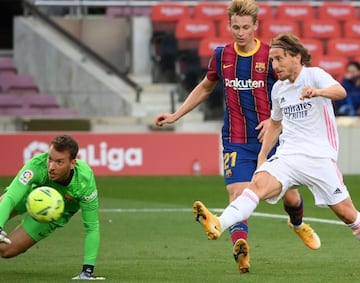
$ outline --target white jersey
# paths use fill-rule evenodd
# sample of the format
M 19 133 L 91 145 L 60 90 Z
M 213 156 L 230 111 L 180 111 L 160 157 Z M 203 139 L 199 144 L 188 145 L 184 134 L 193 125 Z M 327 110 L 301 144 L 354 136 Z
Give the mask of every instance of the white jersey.
M 272 106 L 271 119 L 278 121 L 282 120 L 282 132 L 279 138 L 279 146 L 276 153 L 277 155 L 290 154 L 302 154 L 317 158 L 330 158 L 337 161 L 339 142 L 335 117 L 331 99 L 323 97 L 315 97 L 310 99 L 300 100 L 301 93 L 304 87 L 325 88 L 339 83 L 330 75 L 320 68 L 316 67 L 303 67 L 297 78 L 293 84 L 289 80 L 281 81 L 277 81 L 274 85 L 272 91 Z

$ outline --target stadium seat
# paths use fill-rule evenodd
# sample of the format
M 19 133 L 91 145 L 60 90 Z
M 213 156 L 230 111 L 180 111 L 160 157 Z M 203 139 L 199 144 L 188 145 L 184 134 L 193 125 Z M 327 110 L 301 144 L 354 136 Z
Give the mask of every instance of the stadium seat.
M 24 108 L 0 108 L 0 116 L 13 116 L 17 117 L 32 116 L 37 116 L 41 117 L 42 115 L 42 113 L 36 109 Z
M 301 39 L 301 41 L 303 44 L 305 48 L 307 48 L 313 59 L 317 57 L 325 55 L 324 54 L 324 48 L 323 43 L 320 39 L 310 38 L 305 38 Z
M 269 37 L 259 37 L 259 38 L 261 41 L 262 42 L 268 44 L 269 46 L 272 40 L 272 37 L 267 38 Z
M 33 95 L 29 94 L 24 96 L 23 97 L 24 106 L 30 108 L 44 109 L 47 108 L 58 108 L 60 107 L 55 96 L 50 95 L 46 94 L 37 94 Z
M 274 10 L 272 6 L 267 3 L 261 2 L 257 4 L 259 9 L 258 12 L 258 20 L 259 24 L 258 29 L 256 35 L 258 37 L 260 37 L 262 25 L 262 22 L 266 20 L 272 20 L 274 17 Z
M 259 8 L 258 13 L 258 20 L 262 21 L 260 20 L 272 19 L 274 15 L 273 12 L 273 8 L 272 6 L 268 4 L 263 2 L 259 2 L 258 5 Z
M 159 2 L 153 6 L 151 12 L 151 20 L 153 32 L 150 42 L 150 49 L 152 61 L 152 80 L 154 83 L 161 82 L 174 82 L 176 76 L 175 73 L 175 63 L 178 51 L 177 48 L 177 43 L 175 37 L 175 29 L 177 22 L 181 19 L 190 17 L 190 10 L 187 5 L 179 3 L 163 3 Z
M 46 108 L 42 109 L 41 113 L 44 115 L 49 116 L 78 116 L 79 114 L 77 110 L 72 108 L 60 107 L 58 108 Z
M 182 50 L 197 49 L 199 45 L 200 40 L 206 37 L 212 37 L 216 35 L 215 24 L 212 20 L 203 19 L 185 18 L 180 20 L 179 20 L 176 26 L 175 35 L 178 45 L 178 50 L 180 51 Z
M 22 108 L 23 106 L 23 102 L 18 96 L 10 94 L 1 94 L 0 97 L 0 107 L 2 110 L 10 108 Z
M 1 56 L 0 59 L 0 74 L 10 73 L 11 74 L 15 74 L 17 73 L 17 69 L 13 61 L 13 58 L 11 57 L 5 56 Z
M 203 75 L 201 70 L 200 62 L 200 58 L 198 55 L 198 50 L 200 42 L 203 38 L 216 36 L 215 25 L 213 21 L 205 19 L 185 18 L 177 23 L 175 32 L 179 54 L 177 62 L 176 73 L 180 84 L 186 93 L 193 89 L 199 81 L 200 77 Z
M 341 37 L 341 28 L 340 23 L 334 20 L 330 19 L 325 19 L 321 20 L 317 20 L 307 21 L 303 22 L 302 29 L 302 36 L 305 38 L 315 38 L 325 40 L 331 38 L 337 37 Z
M 358 20 L 348 19 L 344 24 L 344 37 L 347 38 L 360 38 L 360 21 Z
M 185 18 L 177 22 L 175 33 L 179 53 L 176 64 L 176 74 L 181 87 L 184 91 L 179 95 L 183 96 L 195 87 L 202 75 L 200 63 L 200 58 L 198 55 L 198 50 L 200 42 L 203 38 L 216 36 L 215 25 L 213 21 L 205 19 Z
M 298 23 L 293 21 L 293 22 L 285 20 L 265 20 L 260 23 L 261 27 L 260 37 L 263 38 L 272 38 L 282 33 L 292 33 L 298 36 L 300 36 L 300 30 L 299 25 Z
M 153 6 L 151 12 L 151 19 L 153 30 L 153 32 L 174 31 L 176 24 L 180 19 L 190 17 L 190 11 L 189 6 L 179 3 L 169 3 L 171 2 L 163 3 L 159 2 Z
M 342 78 L 343 78 L 346 66 L 348 62 L 348 61 L 345 57 L 340 55 L 336 56 L 325 55 L 320 57 L 314 58 L 313 65 L 313 66 L 317 66 L 323 69 L 329 73 L 336 79 L 341 82 Z
M 120 7 L 107 7 L 105 13 L 107 17 L 122 17 L 131 16 L 131 8 L 133 7 L 127 6 L 122 6 Z
M 228 5 L 226 3 L 214 2 L 197 2 L 193 8 L 193 17 L 199 19 L 207 19 L 215 21 L 220 21 L 227 17 L 227 9 Z
M 194 7 L 193 13 L 193 17 L 197 19 L 205 19 L 214 21 L 216 30 L 216 34 L 219 34 L 222 27 L 221 23 L 223 19 L 227 19 L 228 18 L 227 13 L 227 9 L 228 5 L 226 3 L 214 2 L 198 2 Z
M 318 18 L 321 19 L 326 20 L 331 19 L 339 21 L 345 21 L 356 18 L 356 8 L 349 2 L 323 2 L 318 8 Z
M 217 46 L 224 46 L 229 43 L 231 42 L 228 38 L 212 37 L 208 37 L 201 40 L 199 45 L 198 54 L 200 58 L 200 64 L 202 69 L 207 69 L 210 57 L 213 55 L 214 51 Z
M 230 28 L 229 19 L 227 18 L 225 18 L 218 23 L 218 27 L 216 35 L 219 37 L 224 38 L 229 38 L 227 39 L 232 40 L 233 38 Z
M 293 21 L 293 20 L 301 22 L 309 20 L 313 20 L 315 18 L 315 14 L 313 6 L 310 4 L 302 2 L 301 3 L 293 2 L 282 2 L 276 9 L 276 18 L 279 20 L 284 20 Z
M 3 92 L 11 94 L 35 94 L 39 93 L 39 90 L 32 77 L 33 76 L 16 74 L 6 73 L 8 74 L 0 74 L 0 83 L 2 86 Z
M 353 58 L 359 55 L 360 53 L 360 39 L 340 38 L 333 38 L 327 41 L 327 54 L 330 55 L 339 55 L 344 56 L 348 58 Z

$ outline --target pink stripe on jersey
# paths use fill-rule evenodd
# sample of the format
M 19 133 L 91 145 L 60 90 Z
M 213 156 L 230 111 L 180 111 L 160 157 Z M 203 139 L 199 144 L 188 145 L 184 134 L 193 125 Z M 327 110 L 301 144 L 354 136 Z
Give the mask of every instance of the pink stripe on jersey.
M 332 160 L 333 164 L 335 168 L 338 179 L 339 179 L 341 184 L 344 185 L 342 173 L 340 171 L 336 162 L 337 161 Z
M 326 123 L 326 127 L 328 140 L 331 147 L 337 151 L 338 150 L 338 146 L 337 142 L 335 126 L 333 120 L 332 120 L 328 111 L 328 109 L 325 105 L 323 108 L 323 110 L 324 114 Z

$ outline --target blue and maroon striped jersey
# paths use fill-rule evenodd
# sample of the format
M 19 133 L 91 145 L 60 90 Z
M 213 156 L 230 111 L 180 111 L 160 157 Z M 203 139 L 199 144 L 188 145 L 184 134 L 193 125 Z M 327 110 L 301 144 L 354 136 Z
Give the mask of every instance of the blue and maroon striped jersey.
M 213 56 L 209 63 L 209 69 L 207 74 L 207 78 L 212 81 L 218 80 L 223 82 L 225 105 L 224 122 L 222 130 L 223 143 L 235 143 L 242 144 L 259 143 L 257 138 L 259 131 L 255 129 L 259 122 L 264 120 L 270 117 L 271 103 L 271 90 L 273 85 L 277 79 L 276 75 L 273 71 L 271 64 L 268 57 L 269 53 L 269 46 L 257 40 L 256 48 L 253 51 L 246 53 L 238 51 L 235 43 L 216 48 Z

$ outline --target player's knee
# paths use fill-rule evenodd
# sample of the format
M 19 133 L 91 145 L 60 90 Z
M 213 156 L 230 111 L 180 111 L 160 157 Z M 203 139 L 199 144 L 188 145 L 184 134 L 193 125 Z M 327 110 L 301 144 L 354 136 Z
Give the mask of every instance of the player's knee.
M 298 191 L 294 189 L 295 190 L 288 190 L 285 194 L 283 198 L 284 204 L 290 207 L 297 207 L 300 205 L 301 201 L 301 196 Z

